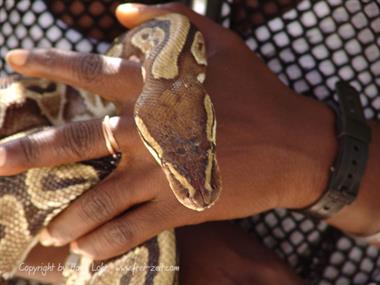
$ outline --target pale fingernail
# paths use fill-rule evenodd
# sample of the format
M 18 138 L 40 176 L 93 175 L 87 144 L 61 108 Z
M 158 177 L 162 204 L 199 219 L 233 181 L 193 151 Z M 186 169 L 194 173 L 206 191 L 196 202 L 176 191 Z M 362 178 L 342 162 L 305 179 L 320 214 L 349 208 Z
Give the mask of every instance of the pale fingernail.
M 15 49 L 17 50 L 10 51 L 6 56 L 6 61 L 11 64 L 17 66 L 24 66 L 27 61 L 29 55 L 29 51 L 20 49 Z
M 118 6 L 117 9 L 119 12 L 126 13 L 134 13 L 139 11 L 139 9 L 140 9 L 145 6 L 145 5 L 129 3 L 125 3 Z
M 0 167 L 5 166 L 6 162 L 6 157 L 7 157 L 6 153 L 6 149 L 4 147 L 0 147 Z
M 78 243 L 76 241 L 72 241 L 74 242 L 71 242 L 70 247 L 70 251 L 75 254 L 82 255 L 88 257 L 92 258 L 91 257 L 88 253 L 87 253 L 80 249 L 79 248 Z
M 52 246 L 58 245 L 57 244 L 57 240 L 54 239 L 45 228 L 44 230 L 42 230 L 39 236 L 39 240 L 42 245 L 47 247 Z

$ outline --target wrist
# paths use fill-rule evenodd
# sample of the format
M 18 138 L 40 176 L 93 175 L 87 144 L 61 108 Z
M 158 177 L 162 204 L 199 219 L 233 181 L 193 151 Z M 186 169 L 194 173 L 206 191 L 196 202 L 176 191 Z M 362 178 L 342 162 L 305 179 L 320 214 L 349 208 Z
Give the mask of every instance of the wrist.
M 292 169 L 289 179 L 288 187 L 288 191 L 284 192 L 280 200 L 280 207 L 300 209 L 307 207 L 317 201 L 325 191 L 327 186 L 330 174 L 330 169 L 336 158 L 338 148 L 338 144 L 336 132 L 336 116 L 333 110 L 325 104 L 309 98 L 299 96 L 295 96 L 292 100 L 294 105 L 294 111 L 287 122 L 283 131 L 283 135 L 287 144 L 289 156 L 289 164 Z
M 281 198 L 281 203 L 280 207 L 295 208 L 300 209 L 311 205 L 319 199 L 326 189 L 330 175 L 329 169 L 334 163 L 338 150 L 336 128 L 336 117 L 333 111 L 329 107 L 318 102 L 315 104 L 309 104 L 306 102 L 298 102 L 299 114 L 303 113 L 299 120 L 299 125 L 295 124 L 300 132 L 297 136 L 292 136 L 290 140 L 294 140 L 293 148 L 296 149 L 293 159 L 288 160 L 294 163 L 293 179 L 293 183 L 289 183 L 289 189 Z M 372 235 L 380 230 L 380 210 L 377 203 L 380 199 L 380 192 L 378 191 L 378 179 L 380 172 L 380 125 L 378 122 L 370 122 L 370 126 L 372 130 L 373 137 L 369 147 L 369 157 L 365 173 L 362 179 L 358 195 L 353 203 L 345 207 L 326 222 L 348 233 L 360 236 Z M 291 124 L 288 124 L 288 128 L 291 129 Z
M 377 122 L 370 122 L 369 124 L 372 130 L 372 140 L 369 146 L 369 157 L 365 173 L 361 182 L 358 195 L 355 201 L 350 205 L 344 208 L 336 215 L 327 220 L 328 223 L 337 227 L 346 232 L 360 236 L 365 235 L 363 236 L 374 234 L 380 230 L 380 210 L 378 205 L 380 198 L 379 186 L 378 178 L 380 174 L 380 151 L 379 147 L 380 143 L 380 124 Z

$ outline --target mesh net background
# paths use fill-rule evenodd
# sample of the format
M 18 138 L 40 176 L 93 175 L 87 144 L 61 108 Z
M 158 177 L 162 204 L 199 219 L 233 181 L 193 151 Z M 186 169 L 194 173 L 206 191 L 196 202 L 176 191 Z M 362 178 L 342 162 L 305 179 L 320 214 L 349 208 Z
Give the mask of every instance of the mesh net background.
M 214 13 L 216 20 L 235 31 L 245 40 L 247 44 L 269 67 L 286 84 L 300 94 L 324 101 L 335 101 L 334 85 L 339 78 L 347 80 L 360 91 L 362 103 L 365 107 L 365 114 L 368 119 L 380 119 L 380 98 L 379 94 L 380 78 L 380 0 L 323 0 L 319 1 L 271 0 L 222 0 L 220 4 L 220 13 Z M 252 217 L 236 221 L 246 230 L 256 236 L 265 244 L 291 265 L 298 274 L 312 283 L 321 285 L 334 284 L 380 284 L 380 254 L 376 248 L 359 243 L 335 229 L 293 211 L 278 209 Z M 114 36 L 125 30 L 114 22 L 113 11 L 116 6 L 116 1 L 86 1 L 0 0 L 0 74 L 5 75 L 12 72 L 3 59 L 8 50 L 15 48 L 52 47 L 88 52 L 104 52 Z M 147 3 L 160 3 L 169 1 L 139 1 Z M 14 280 L 15 284 L 27 284 L 26 281 Z

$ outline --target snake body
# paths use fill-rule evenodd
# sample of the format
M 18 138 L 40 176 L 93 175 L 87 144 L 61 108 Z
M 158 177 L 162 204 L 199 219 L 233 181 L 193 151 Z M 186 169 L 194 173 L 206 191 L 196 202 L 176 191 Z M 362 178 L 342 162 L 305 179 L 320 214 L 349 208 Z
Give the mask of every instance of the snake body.
M 174 13 L 159 17 L 147 22 L 116 39 L 107 55 L 141 62 L 144 84 L 143 90 L 136 102 L 134 116 L 137 129 L 143 142 L 165 173 L 171 188 L 180 203 L 189 208 L 200 211 L 214 204 L 220 192 L 221 186 L 215 154 L 215 137 L 216 123 L 213 105 L 203 86 L 207 63 L 203 35 L 184 16 Z M 120 158 L 113 156 L 49 168 L 32 169 L 12 177 L 0 177 L 0 276 L 6 279 L 11 277 L 37 242 L 39 233 L 50 221 L 73 201 L 110 174 L 118 165 Z M 116 109 L 113 104 L 83 90 L 41 79 L 8 77 L 0 80 L 0 135 L 3 143 L 49 127 L 116 114 Z M 175 270 L 178 259 L 176 249 L 174 231 L 166 231 L 119 257 L 102 262 L 101 271 L 91 272 L 90 267 L 97 263 L 83 256 L 73 255 L 69 257 L 65 271 L 66 284 L 105 284 L 168 285 L 177 283 L 177 275 Z M 169 270 L 148 270 L 154 266 L 169 268 Z

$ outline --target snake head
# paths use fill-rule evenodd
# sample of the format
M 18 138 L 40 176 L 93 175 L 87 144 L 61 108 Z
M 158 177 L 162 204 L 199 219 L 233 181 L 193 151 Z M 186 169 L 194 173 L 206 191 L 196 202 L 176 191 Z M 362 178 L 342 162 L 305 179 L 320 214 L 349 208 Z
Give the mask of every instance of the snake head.
M 215 203 L 221 191 L 221 183 L 215 150 L 215 140 L 216 124 L 213 107 L 207 94 L 202 101 L 200 96 L 193 96 L 197 93 L 188 92 L 188 96 L 182 97 L 181 103 L 177 103 L 175 108 L 171 108 L 161 95 L 156 103 L 152 103 L 155 99 L 150 96 L 141 96 L 136 105 L 139 112 L 136 113 L 135 119 L 138 131 L 146 147 L 164 171 L 169 182 L 171 188 L 177 199 L 185 206 L 194 210 L 201 211 L 210 207 Z M 189 104 L 196 106 L 198 108 L 189 108 Z M 144 103 L 144 98 L 149 101 Z
M 192 25 L 187 17 L 179 14 L 171 13 L 154 19 L 145 23 L 129 32 L 124 41 L 128 43 L 121 51 L 124 57 L 141 62 L 144 84 L 143 89 L 135 104 L 135 121 L 141 138 L 147 148 L 162 168 L 177 199 L 185 206 L 194 210 L 201 211 L 213 205 L 217 199 L 221 190 L 221 185 L 215 153 L 215 142 L 216 122 L 214 109 L 209 96 L 203 85 L 206 74 L 207 59 L 203 35 Z

